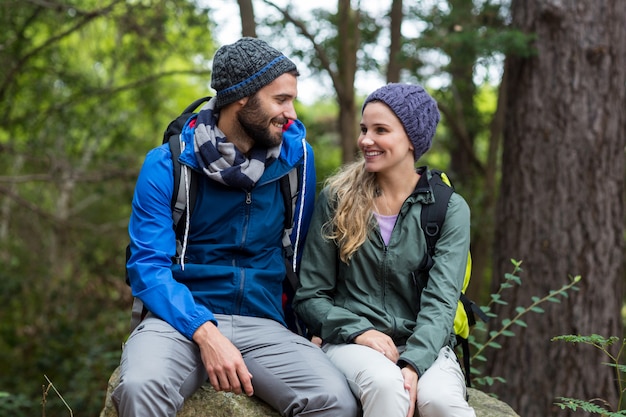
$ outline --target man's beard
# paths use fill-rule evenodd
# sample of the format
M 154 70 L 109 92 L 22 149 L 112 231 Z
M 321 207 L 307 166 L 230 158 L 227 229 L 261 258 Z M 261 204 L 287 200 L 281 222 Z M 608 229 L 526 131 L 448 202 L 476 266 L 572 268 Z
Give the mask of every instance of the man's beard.
M 268 123 L 269 117 L 266 112 L 262 109 L 259 101 L 254 94 L 236 116 L 243 131 L 255 142 L 255 146 L 259 146 L 267 148 L 271 148 L 279 145 L 282 141 L 282 133 L 274 133 L 270 131 L 270 123 Z M 284 119 L 272 119 L 272 121 L 284 124 L 288 121 Z

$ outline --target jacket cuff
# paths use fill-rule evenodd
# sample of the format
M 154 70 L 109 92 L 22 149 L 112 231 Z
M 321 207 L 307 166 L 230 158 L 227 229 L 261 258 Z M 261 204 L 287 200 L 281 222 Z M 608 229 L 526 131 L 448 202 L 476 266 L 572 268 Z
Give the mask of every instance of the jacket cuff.
M 355 339 L 360 335 L 364 333 L 369 330 L 376 329 L 373 327 L 368 327 L 352 334 L 347 338 L 346 343 L 355 343 L 354 340 Z
M 397 364 L 401 369 L 407 366 L 411 366 L 416 372 L 418 376 L 418 378 L 421 378 L 424 372 L 425 371 L 420 370 L 413 362 L 402 358 L 400 358 L 397 363 Z

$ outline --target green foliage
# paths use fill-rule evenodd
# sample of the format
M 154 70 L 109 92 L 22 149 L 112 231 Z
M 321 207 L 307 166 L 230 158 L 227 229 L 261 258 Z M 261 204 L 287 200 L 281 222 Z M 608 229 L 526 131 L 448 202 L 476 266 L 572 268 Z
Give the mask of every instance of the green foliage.
M 471 62 L 481 64 L 488 62 L 496 57 L 511 54 L 526 56 L 533 55 L 532 42 L 536 36 L 527 34 L 513 28 L 508 24 L 509 12 L 506 2 L 468 2 L 464 0 L 451 0 L 446 2 L 448 7 L 429 7 L 419 3 L 409 8 L 408 16 L 413 16 L 425 23 L 426 27 L 420 38 L 416 40 L 417 53 L 423 53 L 429 50 L 435 50 L 446 55 L 450 60 L 441 60 L 444 64 L 441 69 L 445 72 L 450 72 L 453 77 L 460 75 L 455 71 L 461 68 L 461 63 Z M 465 79 L 465 82 L 471 83 L 472 79 Z
M 272 44 L 292 57 L 303 61 L 307 69 L 312 69 L 318 72 L 325 70 L 325 66 L 320 58 L 320 54 L 308 44 L 304 47 L 294 48 L 293 41 L 305 29 L 310 38 L 324 54 L 333 71 L 340 71 L 341 63 L 345 58 L 341 54 L 342 44 L 348 41 L 339 37 L 339 16 L 337 12 L 322 8 L 312 8 L 304 20 L 290 12 L 288 19 L 283 13 L 271 14 L 262 19 L 259 29 L 259 33 L 264 32 L 269 38 L 273 33 L 281 32 L 281 37 L 274 37 Z M 354 18 L 358 13 L 358 33 L 360 49 L 367 52 L 357 56 L 359 70 L 382 72 L 384 66 L 372 53 L 378 44 L 380 36 L 385 26 L 386 15 L 374 15 L 361 8 L 352 8 L 352 14 Z M 279 9 L 273 1 L 263 0 L 275 11 Z
M 515 308 L 516 315 L 511 318 L 504 318 L 497 324 L 488 326 L 483 322 L 477 322 L 472 334 L 468 338 L 469 342 L 473 349 L 473 353 L 470 359 L 473 365 L 471 369 L 472 381 L 479 386 L 490 386 L 497 382 L 506 383 L 505 379 L 498 376 L 481 376 L 482 372 L 474 366 L 478 362 L 486 362 L 486 357 L 482 354 L 487 348 L 499 349 L 503 346 L 496 341 L 502 337 L 515 337 L 514 325 L 523 328 L 529 327 L 522 318 L 530 312 L 541 314 L 545 311 L 540 307 L 544 302 L 560 303 L 560 297 L 565 298 L 569 297 L 568 292 L 580 290 L 576 285 L 581 280 L 581 276 L 571 277 L 570 283 L 563 285 L 559 290 L 551 290 L 544 297 L 533 296 L 530 303 L 526 306 L 519 306 Z M 503 297 L 503 293 L 508 289 L 522 285 L 522 281 L 519 275 L 522 271 L 521 262 L 512 259 L 513 271 L 506 274 L 496 293 L 491 294 L 491 300 L 487 305 L 481 307 L 491 322 L 498 317 L 493 311 L 495 305 L 507 305 L 508 303 Z
M 22 394 L 13 394 L 6 392 L 0 392 L 0 415 L 18 417 L 25 417 L 35 415 L 35 411 L 40 405 L 38 400 L 33 400 Z
M 307 140 L 313 148 L 315 157 L 315 164 L 319 191 L 325 179 L 337 170 L 341 163 L 341 150 L 336 125 L 336 120 L 338 112 L 337 103 L 333 100 L 327 100 L 323 101 L 319 101 L 309 106 L 298 103 L 296 107 L 299 119 L 303 122 L 307 130 Z
M 571 398 L 561 397 L 557 397 L 561 402 L 554 403 L 562 410 L 567 409 L 574 411 L 582 411 L 587 412 L 593 414 L 598 414 L 607 417 L 611 417 L 626 416 L 626 410 L 614 412 L 609 411 L 604 408 L 593 403 L 589 401 L 585 401 Z
M 590 413 L 609 417 L 626 416 L 626 410 L 624 407 L 624 395 L 626 391 L 626 366 L 621 364 L 623 355 L 626 347 L 626 339 L 623 339 L 621 346 L 617 354 L 613 355 L 610 350 L 610 347 L 620 340 L 615 335 L 608 338 L 595 334 L 589 336 L 573 335 L 567 335 L 557 336 L 551 339 L 551 341 L 563 341 L 569 343 L 578 344 L 580 343 L 590 345 L 599 350 L 611 360 L 611 362 L 602 364 L 615 369 L 615 380 L 617 383 L 620 395 L 617 406 L 613 407 L 605 401 L 600 399 L 588 400 L 583 400 L 565 397 L 556 397 L 560 401 L 555 403 L 560 409 L 581 410 Z M 610 411 L 615 407 L 618 411 Z
M 77 415 L 96 415 L 102 406 L 108 377 L 119 363 L 120 345 L 127 331 L 130 294 L 123 278 L 123 253 L 127 238 L 126 229 L 135 178 L 146 152 L 161 141 L 162 132 L 169 121 L 196 97 L 207 94 L 208 60 L 215 50 L 206 12 L 193 1 L 177 0 L 108 1 L 84 0 L 49 2 L 26 2 L 19 0 L 4 0 L 0 5 L 0 63 L 0 196 L 0 340 L 0 391 L 7 393 L 0 398 L 0 415 L 34 415 L 41 406 L 42 375 L 49 374 Z M 48 396 L 47 409 L 50 415 L 67 415 L 67 409 L 57 396 Z

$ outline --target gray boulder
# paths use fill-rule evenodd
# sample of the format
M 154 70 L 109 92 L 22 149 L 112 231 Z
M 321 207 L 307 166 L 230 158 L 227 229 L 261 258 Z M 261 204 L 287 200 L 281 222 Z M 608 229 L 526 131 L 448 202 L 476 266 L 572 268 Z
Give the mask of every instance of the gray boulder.
M 471 388 L 468 388 L 469 400 L 470 405 L 474 408 L 477 417 L 520 417 L 509 405 L 479 390 Z
M 222 392 L 215 392 L 209 384 L 205 384 L 191 397 L 187 399 L 182 410 L 178 413 L 177 417 L 280 417 L 280 415 L 259 398 Z M 469 388 L 470 405 L 474 407 L 477 417 L 520 417 L 508 405 L 478 390 Z M 119 381 L 119 368 L 114 371 L 109 380 L 104 407 L 99 417 L 118 417 L 117 413 L 111 399 L 112 390 L 116 387 Z

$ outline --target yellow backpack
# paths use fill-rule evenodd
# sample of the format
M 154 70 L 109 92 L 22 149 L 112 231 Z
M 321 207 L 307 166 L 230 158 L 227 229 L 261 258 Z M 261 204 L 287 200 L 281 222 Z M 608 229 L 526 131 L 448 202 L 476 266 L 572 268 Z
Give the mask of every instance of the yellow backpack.
M 427 257 L 418 271 L 427 280 L 429 271 L 433 264 L 432 258 L 434 254 L 436 244 L 440 234 L 446 214 L 449 199 L 454 192 L 454 188 L 446 174 L 439 170 L 431 170 L 432 178 L 427 178 L 427 167 L 421 167 L 420 171 L 427 179 L 434 196 L 434 203 L 423 205 L 421 215 L 421 224 L 427 243 Z M 454 332 L 457 337 L 457 344 L 462 346 L 466 381 L 467 386 L 471 386 L 470 380 L 469 345 L 468 338 L 471 327 L 476 324 L 476 316 L 486 322 L 488 318 L 478 305 L 464 295 L 470 282 L 472 263 L 471 254 L 468 253 L 465 275 L 461 295 L 459 299 L 456 314 L 454 320 Z M 427 284 L 425 280 L 423 287 Z

